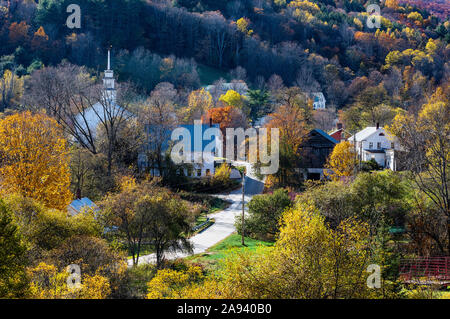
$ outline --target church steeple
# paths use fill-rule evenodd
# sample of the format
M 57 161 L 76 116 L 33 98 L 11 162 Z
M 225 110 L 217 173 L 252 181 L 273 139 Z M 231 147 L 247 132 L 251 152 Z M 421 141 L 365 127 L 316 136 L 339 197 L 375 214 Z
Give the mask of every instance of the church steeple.
M 115 103 L 116 95 L 115 85 L 114 74 L 113 70 L 111 70 L 111 62 L 110 49 L 108 49 L 108 53 L 107 70 L 104 71 L 104 76 L 103 80 L 104 88 L 104 98 L 108 100 L 107 101 L 111 103 Z

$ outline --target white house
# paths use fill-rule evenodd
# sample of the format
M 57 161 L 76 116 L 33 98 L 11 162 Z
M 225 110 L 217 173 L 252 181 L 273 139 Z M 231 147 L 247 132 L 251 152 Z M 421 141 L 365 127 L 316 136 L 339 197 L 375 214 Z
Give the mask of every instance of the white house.
M 381 167 L 390 169 L 394 171 L 398 169 L 395 160 L 395 154 L 400 148 L 398 141 L 394 137 L 390 135 L 382 128 L 381 129 L 378 124 L 376 127 L 368 127 L 352 136 L 347 139 L 351 144 L 356 143 L 356 150 L 361 161 L 367 161 L 374 159 Z
M 314 92 L 309 95 L 310 97 L 313 101 L 313 109 L 315 110 L 322 109 L 326 109 L 326 100 L 323 93 L 321 92 Z
M 216 135 L 206 140 L 204 137 L 205 131 L 211 128 L 218 130 L 220 129 L 219 124 L 200 124 L 196 121 L 198 123 L 187 125 L 181 125 L 176 129 L 184 129 L 189 136 L 190 139 L 187 144 L 190 148 L 183 154 L 179 154 L 188 159 L 186 166 L 189 168 L 183 168 L 183 174 L 186 176 L 196 178 L 212 176 L 215 174 L 216 161 L 213 155 L 206 152 L 204 152 L 206 147 L 213 143 L 213 151 L 223 148 L 222 147 L 221 141 L 217 140 Z M 138 156 L 138 167 L 141 169 L 149 169 L 152 176 L 160 176 L 160 171 L 156 163 L 149 163 L 148 158 L 145 153 L 140 153 Z M 170 144 L 178 141 L 171 141 L 171 136 L 173 131 L 166 131 L 166 139 L 162 146 L 162 152 L 165 156 L 167 150 L 170 146 Z M 149 125 L 146 128 L 146 133 L 151 135 L 153 127 Z

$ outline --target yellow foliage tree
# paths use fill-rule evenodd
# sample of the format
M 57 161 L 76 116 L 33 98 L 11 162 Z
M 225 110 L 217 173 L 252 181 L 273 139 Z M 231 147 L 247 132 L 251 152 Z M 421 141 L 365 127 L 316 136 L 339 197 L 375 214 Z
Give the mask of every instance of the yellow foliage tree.
M 244 105 L 244 100 L 242 96 L 237 92 L 233 90 L 228 90 L 225 95 L 221 95 L 219 99 L 219 101 L 223 102 L 228 106 L 234 106 L 240 109 L 242 109 Z
M 354 147 L 349 141 L 344 141 L 336 145 L 329 157 L 325 166 L 329 170 L 332 172 L 325 171 L 325 175 L 330 176 L 333 180 L 338 180 L 342 177 L 346 177 L 353 176 L 355 168 L 357 164 L 356 156 L 355 152 Z
M 231 181 L 230 177 L 231 173 L 231 169 L 229 165 L 226 163 L 222 163 L 220 167 L 216 170 L 213 179 L 215 184 L 220 185 L 226 188 L 230 185 Z
M 240 252 L 231 252 L 223 262 L 222 267 L 217 274 L 206 277 L 189 275 L 193 271 L 181 272 L 168 271 L 158 274 L 149 284 L 149 298 L 245 298 L 261 299 L 268 298 L 360 298 L 377 297 L 380 291 L 368 289 L 366 268 L 370 260 L 369 237 L 368 225 L 353 219 L 343 220 L 335 230 L 326 225 L 325 218 L 318 213 L 314 206 L 302 202 L 297 207 L 287 210 L 282 217 L 280 235 L 274 247 L 261 247 L 251 253 L 247 250 Z
M 239 31 L 249 36 L 252 34 L 253 34 L 253 30 L 249 29 L 250 21 L 246 18 L 242 17 L 236 21 L 236 25 Z
M 194 266 L 195 267 L 190 267 L 185 271 L 180 271 L 168 269 L 159 270 L 157 274 L 148 284 L 148 290 L 147 299 L 176 299 L 181 298 L 184 294 L 183 292 L 194 286 L 196 282 L 204 279 L 203 273 L 200 267 Z
M 202 115 L 206 114 L 213 106 L 213 100 L 211 94 L 203 88 L 202 89 L 191 92 L 188 98 L 188 108 L 184 109 L 183 120 L 187 123 L 191 123 L 195 120 L 201 119 Z
M 398 0 L 386 0 L 385 2 L 385 6 L 392 9 L 397 10 L 398 8 Z
M 5 70 L 3 76 L 0 80 L 0 109 L 4 109 L 18 104 L 21 97 L 23 93 L 23 85 L 24 83 L 23 78 L 19 78 L 19 77 L 9 70 Z
M 70 288 L 67 283 L 69 272 L 65 271 L 58 271 L 57 267 L 51 264 L 47 264 L 42 262 L 35 267 L 29 269 L 28 274 L 31 280 L 30 285 L 30 289 L 31 297 L 37 299 L 105 299 L 111 292 L 110 285 L 107 278 L 99 275 L 92 275 L 94 276 L 80 274 L 80 287 Z
M 33 114 L 29 111 L 8 116 L 0 120 L 0 193 L 18 193 L 26 197 L 34 198 L 50 208 L 65 209 L 72 199 L 72 195 L 69 189 L 70 183 L 69 156 L 67 142 L 63 135 L 62 131 L 56 121 L 44 114 Z

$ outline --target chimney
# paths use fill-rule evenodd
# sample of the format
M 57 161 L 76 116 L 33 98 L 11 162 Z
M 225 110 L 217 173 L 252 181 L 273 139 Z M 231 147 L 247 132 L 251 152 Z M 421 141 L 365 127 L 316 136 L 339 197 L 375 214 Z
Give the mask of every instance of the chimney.
M 380 124 L 378 121 L 376 124 L 376 129 L 378 130 L 380 126 Z
M 76 193 L 76 199 L 81 199 L 81 189 L 79 188 L 77 188 Z
M 209 121 L 209 126 L 212 127 L 212 123 L 213 125 L 212 120 L 212 119 L 210 116 Z
M 343 128 L 343 124 L 341 123 L 337 123 L 337 130 L 341 130 Z

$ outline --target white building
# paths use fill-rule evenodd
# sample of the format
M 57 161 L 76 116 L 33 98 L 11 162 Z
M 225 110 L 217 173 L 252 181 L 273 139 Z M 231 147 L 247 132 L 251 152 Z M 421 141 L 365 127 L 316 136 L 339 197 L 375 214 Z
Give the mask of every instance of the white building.
M 216 162 L 215 158 L 212 154 L 205 151 L 206 147 L 213 143 L 213 152 L 222 148 L 222 142 L 213 135 L 211 138 L 204 138 L 205 133 L 208 129 L 212 128 L 216 130 L 220 130 L 219 124 L 203 124 L 199 121 L 194 124 L 186 125 L 180 125 L 178 128 L 184 129 L 185 133 L 187 133 L 189 139 L 187 144 L 189 149 L 185 150 L 185 154 L 179 154 L 186 159 L 187 164 L 183 170 L 183 174 L 186 176 L 196 178 L 214 176 L 215 172 Z M 160 176 L 160 171 L 158 165 L 155 163 L 150 163 L 146 154 L 141 152 L 138 157 L 138 167 L 141 169 L 149 169 L 151 176 Z M 166 139 L 162 145 L 162 152 L 163 156 L 166 156 L 166 152 L 174 141 L 171 141 L 171 136 L 173 131 L 166 131 Z M 146 128 L 146 134 L 151 135 L 154 127 L 148 125 Z M 147 151 L 152 148 L 147 147 Z
M 321 92 L 315 92 L 310 94 L 310 97 L 313 101 L 313 109 L 315 110 L 322 109 L 326 109 L 326 100 L 323 93 Z
M 113 118 L 126 117 L 134 116 L 122 108 L 116 103 L 117 91 L 116 93 L 114 74 L 113 70 L 111 70 L 111 64 L 110 51 L 108 50 L 107 70 L 104 71 L 103 86 L 103 90 L 100 101 L 96 103 L 91 107 L 85 109 L 76 116 L 74 125 L 81 136 L 91 135 L 93 139 L 95 139 L 98 126 L 103 122 L 107 122 Z
M 356 150 L 361 161 L 367 161 L 374 159 L 378 164 L 381 167 L 390 169 L 394 171 L 398 169 L 395 160 L 395 153 L 400 149 L 398 141 L 394 137 L 390 135 L 382 128 L 377 125 L 377 127 L 368 127 L 348 138 L 347 141 L 352 143 L 356 143 Z

